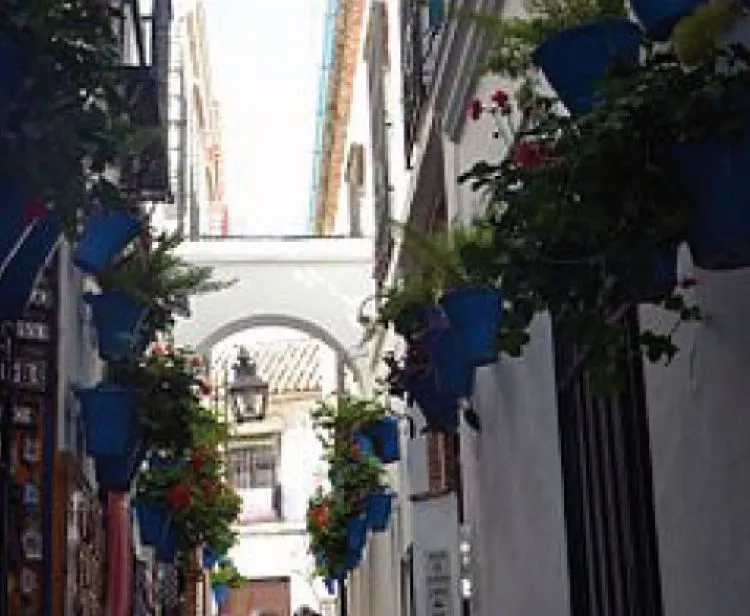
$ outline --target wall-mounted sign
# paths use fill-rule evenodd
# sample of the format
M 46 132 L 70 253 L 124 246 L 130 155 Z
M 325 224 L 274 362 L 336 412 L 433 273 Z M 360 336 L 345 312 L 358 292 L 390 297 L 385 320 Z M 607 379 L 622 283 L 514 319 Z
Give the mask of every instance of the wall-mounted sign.
M 425 558 L 425 581 L 427 608 L 427 616 L 454 616 L 454 596 L 451 569 L 451 556 L 448 550 L 426 551 Z

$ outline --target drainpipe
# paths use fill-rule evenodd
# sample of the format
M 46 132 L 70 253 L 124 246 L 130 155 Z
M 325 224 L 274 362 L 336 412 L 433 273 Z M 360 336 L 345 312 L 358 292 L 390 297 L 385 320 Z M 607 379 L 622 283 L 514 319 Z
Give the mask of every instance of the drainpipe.
M 108 598 L 108 616 L 131 616 L 131 564 L 130 523 L 128 495 L 110 491 L 106 493 L 108 576 L 107 584 Z

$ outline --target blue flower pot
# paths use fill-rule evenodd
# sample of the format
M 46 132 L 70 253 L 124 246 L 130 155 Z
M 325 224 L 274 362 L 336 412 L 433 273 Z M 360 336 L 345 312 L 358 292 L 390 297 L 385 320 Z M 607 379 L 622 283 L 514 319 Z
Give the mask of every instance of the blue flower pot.
M 436 375 L 432 368 L 419 370 L 407 363 L 404 376 L 404 385 L 408 398 L 409 403 L 417 404 L 428 426 L 440 428 L 455 432 L 458 426 L 458 397 L 448 393 L 443 389 L 438 387 Z
M 177 554 L 179 550 L 179 538 L 176 532 L 170 527 L 160 540 L 155 546 L 156 558 L 159 563 L 171 564 L 175 562 Z
M 462 351 L 462 347 L 456 331 L 452 328 L 444 311 L 437 307 L 430 312 L 429 324 L 425 334 L 425 340 L 431 364 L 435 374 L 436 385 L 447 397 L 460 398 L 468 398 L 472 394 L 474 382 L 474 367 Z
M 366 501 L 366 505 L 365 514 L 367 527 L 375 532 L 381 532 L 386 531 L 392 510 L 392 502 L 394 495 L 383 490 L 368 494 Z
M 212 587 L 214 598 L 216 603 L 219 607 L 223 607 L 228 600 L 230 595 L 231 591 L 230 587 L 226 584 L 213 584 Z
M 93 388 L 75 390 L 82 408 L 88 452 L 92 457 L 111 456 L 126 456 L 132 452 L 133 441 L 139 434 L 139 418 L 135 402 L 135 397 L 131 391 L 117 385 L 101 384 Z
M 27 305 L 39 277 L 52 257 L 61 237 L 62 225 L 58 215 L 51 213 L 41 218 L 37 219 L 27 227 L 22 241 L 15 243 L 15 250 L 7 255 L 5 266 L 0 273 L 0 319 L 18 319 Z
M 96 275 L 106 269 L 127 244 L 137 236 L 141 228 L 141 223 L 136 216 L 116 209 L 105 209 L 101 212 L 88 217 L 83 232 L 73 255 L 73 261 L 75 265 L 85 272 Z
M 706 4 L 707 0 L 630 0 L 630 5 L 633 12 L 650 36 L 656 40 L 664 40 L 668 39 L 676 23 L 682 18 L 694 12 L 699 6 Z
M 374 455 L 373 441 L 369 437 L 364 434 L 360 432 L 355 432 L 352 438 L 353 443 L 357 446 L 363 455 Z
M 450 292 L 440 299 L 440 303 L 447 316 L 451 326 L 457 335 L 463 352 L 472 365 L 479 366 L 495 363 L 497 359 L 497 352 L 496 341 L 502 310 L 502 296 L 498 290 L 486 288 L 468 288 Z
M 750 123 L 740 139 L 714 137 L 687 143 L 673 148 L 670 162 L 676 184 L 692 209 L 691 224 L 687 240 L 695 264 L 705 269 L 716 270 L 728 270 L 750 266 L 750 205 L 747 200 L 748 171 L 750 167 Z
M 115 291 L 98 294 L 86 293 L 83 298 L 92 308 L 94 325 L 97 331 L 99 356 L 106 361 L 119 361 L 127 359 L 144 351 L 149 342 L 149 337 L 144 328 L 148 311 L 146 307 L 130 298 L 127 294 Z
M 96 477 L 100 487 L 110 491 L 125 492 L 129 491 L 132 482 L 144 458 L 146 448 L 138 439 L 134 439 L 130 453 L 120 456 L 104 456 L 95 458 Z
M 373 441 L 375 454 L 383 463 L 391 463 L 400 460 L 399 436 L 398 419 L 388 416 L 380 419 L 367 427 L 366 431 Z
M 135 502 L 135 510 L 140 530 L 141 542 L 145 545 L 155 546 L 161 543 L 169 530 L 170 520 L 170 515 L 169 511 L 165 505 L 153 502 L 139 500 Z
M 0 36 L 0 105 L 4 105 L 15 96 L 22 82 L 23 73 L 22 66 L 22 55 L 17 45 L 5 36 Z
M 367 534 L 367 528 L 365 516 L 360 515 L 348 519 L 346 524 L 347 532 L 347 548 L 348 552 L 355 553 L 361 552 L 365 546 Z
M 600 19 L 563 30 L 551 35 L 540 44 L 533 53 L 533 61 L 543 73 L 563 103 L 573 115 L 580 115 L 590 110 L 595 104 L 597 90 L 608 71 L 618 59 L 635 63 L 638 59 L 641 37 L 638 27 L 628 19 L 612 17 Z
M 204 547 L 202 553 L 202 565 L 204 569 L 212 570 L 218 562 L 219 556 L 213 549 L 208 547 Z

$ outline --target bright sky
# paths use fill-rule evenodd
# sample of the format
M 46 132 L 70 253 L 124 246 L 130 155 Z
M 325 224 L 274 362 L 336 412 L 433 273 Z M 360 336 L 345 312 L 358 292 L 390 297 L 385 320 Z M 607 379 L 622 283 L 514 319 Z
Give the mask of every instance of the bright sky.
M 317 87 L 322 55 L 321 46 L 325 0 L 203 0 L 206 10 L 214 77 L 223 112 L 227 171 L 227 196 L 229 205 L 231 233 L 261 235 L 302 234 L 306 232 L 315 130 Z

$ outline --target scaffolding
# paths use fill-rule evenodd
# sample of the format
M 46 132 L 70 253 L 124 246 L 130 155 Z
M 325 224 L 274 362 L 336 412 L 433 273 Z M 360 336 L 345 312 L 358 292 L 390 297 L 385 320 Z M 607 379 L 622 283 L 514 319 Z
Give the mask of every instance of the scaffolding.
M 316 116 L 315 143 L 313 158 L 311 184 L 309 197 L 308 230 L 311 234 L 315 230 L 316 208 L 321 172 L 321 167 L 323 155 L 323 145 L 328 103 L 330 69 L 331 70 L 333 62 L 333 56 L 336 18 L 339 10 L 340 0 L 327 0 L 327 6 L 324 17 L 324 25 L 322 45 L 322 62 L 318 85 Z

